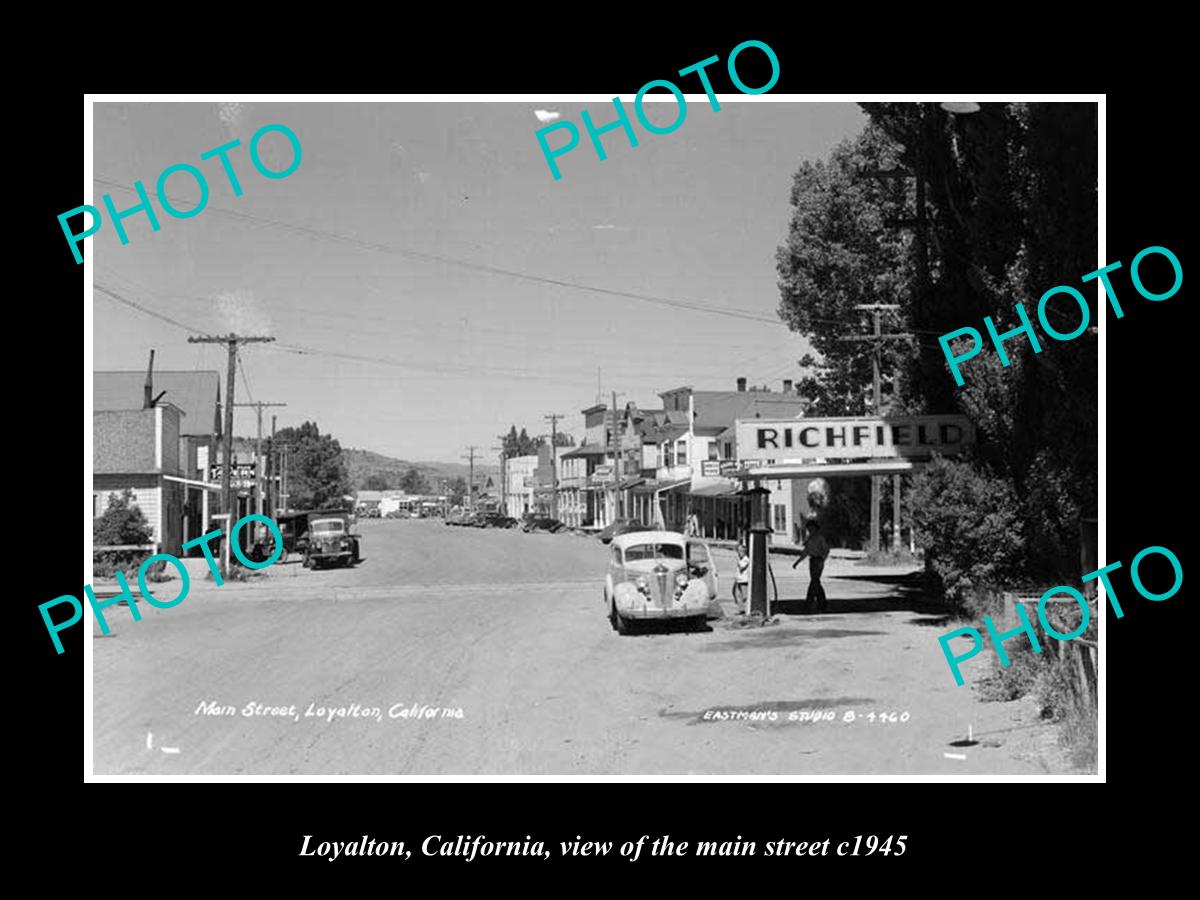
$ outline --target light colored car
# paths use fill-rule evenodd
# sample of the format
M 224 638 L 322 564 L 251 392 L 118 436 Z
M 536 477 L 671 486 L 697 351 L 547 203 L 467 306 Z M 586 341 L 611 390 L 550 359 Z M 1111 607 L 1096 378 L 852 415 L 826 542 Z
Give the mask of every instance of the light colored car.
M 694 628 L 702 628 L 716 602 L 718 586 L 716 569 L 708 546 L 702 541 L 669 531 L 641 531 L 614 536 L 610 548 L 610 558 L 604 590 L 604 599 L 612 627 L 620 634 L 629 634 L 633 620 L 654 619 L 683 619 Z

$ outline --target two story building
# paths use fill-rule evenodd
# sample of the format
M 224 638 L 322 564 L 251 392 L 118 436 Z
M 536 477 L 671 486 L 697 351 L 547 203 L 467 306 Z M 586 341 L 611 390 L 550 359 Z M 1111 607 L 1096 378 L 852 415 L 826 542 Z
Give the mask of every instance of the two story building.
M 132 487 L 138 504 L 152 524 L 162 551 L 179 555 L 181 544 L 214 529 L 212 515 L 219 513 L 220 485 L 210 478 L 210 463 L 216 461 L 216 450 L 221 434 L 220 375 L 214 371 L 99 371 L 93 373 L 93 516 L 100 516 L 107 507 L 109 494 Z

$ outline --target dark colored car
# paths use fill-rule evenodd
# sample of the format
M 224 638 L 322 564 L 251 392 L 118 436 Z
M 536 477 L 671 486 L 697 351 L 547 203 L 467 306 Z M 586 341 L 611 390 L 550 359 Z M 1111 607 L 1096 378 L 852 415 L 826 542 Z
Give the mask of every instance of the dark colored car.
M 630 518 L 618 518 L 598 534 L 600 541 L 605 544 L 609 544 L 616 536 L 629 533 L 651 531 L 652 527 Z
M 482 517 L 483 527 L 496 528 L 508 529 L 516 527 L 519 523 L 517 519 L 499 513 L 489 514 Z
M 528 519 L 523 527 L 524 532 L 542 532 L 557 533 L 564 530 L 568 527 L 565 523 L 550 517 L 533 517 Z
M 283 543 L 284 555 L 296 552 L 303 552 L 304 546 L 307 540 L 308 522 L 308 515 L 305 511 L 298 513 L 280 513 L 275 516 L 275 520 L 283 536 Z M 270 548 L 266 548 L 261 558 L 265 559 L 271 552 Z
M 310 513 L 304 560 L 305 568 L 319 568 L 327 564 L 350 566 L 360 561 L 358 536 L 351 533 L 353 518 L 349 513 Z

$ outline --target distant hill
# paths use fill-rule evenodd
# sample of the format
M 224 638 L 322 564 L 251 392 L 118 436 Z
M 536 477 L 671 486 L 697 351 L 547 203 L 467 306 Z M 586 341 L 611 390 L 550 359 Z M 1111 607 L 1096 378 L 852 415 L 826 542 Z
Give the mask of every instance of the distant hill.
M 360 490 L 368 478 L 374 475 L 381 475 L 387 479 L 390 488 L 398 488 L 401 479 L 410 468 L 415 468 L 435 490 L 441 479 L 452 480 L 461 476 L 465 481 L 469 473 L 469 466 L 464 463 L 448 463 L 432 461 L 410 461 L 399 459 L 363 449 L 343 448 L 343 456 L 349 472 L 352 488 Z M 475 468 L 476 476 L 482 475 L 499 476 L 499 466 L 476 463 Z

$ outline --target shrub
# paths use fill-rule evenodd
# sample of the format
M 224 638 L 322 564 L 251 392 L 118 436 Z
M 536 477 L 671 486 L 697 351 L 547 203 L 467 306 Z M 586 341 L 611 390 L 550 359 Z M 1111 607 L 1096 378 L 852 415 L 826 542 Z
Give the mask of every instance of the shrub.
M 93 524 L 93 547 L 129 545 L 144 545 L 152 542 L 153 532 L 141 509 L 136 505 L 133 491 L 127 488 L 119 495 L 115 493 L 109 494 L 107 509 Z M 112 577 L 117 570 L 136 573 L 140 565 L 151 555 L 150 551 L 138 550 L 93 552 L 93 577 Z M 161 562 L 154 567 L 161 571 Z
M 1043 656 L 1034 654 L 1027 648 L 1017 651 L 1009 649 L 1010 665 L 1006 668 L 997 667 L 991 675 L 977 682 L 981 699 L 985 701 L 997 701 L 1004 702 L 1019 699 L 1034 691 L 1038 684 L 1045 660 Z
M 1019 572 L 1023 548 L 1018 504 L 1012 484 L 1005 478 L 991 474 L 971 460 L 953 460 L 937 457 L 913 478 L 909 494 L 909 503 L 917 532 L 917 542 L 925 552 L 926 563 L 936 576 L 937 586 L 951 602 L 959 606 L 972 588 L 1004 583 Z

